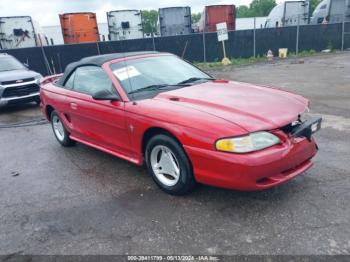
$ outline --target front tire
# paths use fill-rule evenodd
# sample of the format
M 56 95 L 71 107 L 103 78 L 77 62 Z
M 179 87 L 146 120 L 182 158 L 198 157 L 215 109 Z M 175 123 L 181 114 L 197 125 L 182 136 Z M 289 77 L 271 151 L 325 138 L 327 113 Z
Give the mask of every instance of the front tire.
M 75 141 L 71 140 L 68 132 L 64 126 L 58 114 L 54 111 L 53 111 L 50 118 L 51 120 L 51 125 L 55 136 L 57 140 L 62 146 L 67 147 L 73 146 L 75 145 Z
M 196 185 L 190 161 L 181 145 L 173 138 L 167 135 L 160 134 L 155 136 L 150 139 L 146 147 L 145 157 L 148 170 L 156 184 L 166 193 L 174 195 L 183 195 L 192 191 Z

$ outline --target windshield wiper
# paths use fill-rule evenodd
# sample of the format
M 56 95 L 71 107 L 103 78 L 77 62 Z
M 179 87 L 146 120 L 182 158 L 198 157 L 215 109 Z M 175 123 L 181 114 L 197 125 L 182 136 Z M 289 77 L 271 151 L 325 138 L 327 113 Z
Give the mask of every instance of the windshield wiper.
M 194 77 L 190 78 L 186 80 L 182 81 L 178 83 L 179 85 L 184 84 L 191 83 L 201 80 L 215 80 L 215 78 L 209 78 L 211 77 L 207 78 Z
M 128 94 L 132 94 L 140 92 L 147 91 L 149 90 L 150 91 L 156 90 L 169 86 L 168 84 L 154 84 L 156 85 L 152 85 L 148 86 L 138 89 L 128 92 Z
M 189 86 L 189 84 L 183 83 L 180 83 L 176 84 L 156 84 L 148 86 L 138 89 L 131 91 L 127 94 L 132 94 L 141 92 L 146 91 L 151 91 L 158 90 L 169 87 L 176 87 L 180 86 L 184 87 Z

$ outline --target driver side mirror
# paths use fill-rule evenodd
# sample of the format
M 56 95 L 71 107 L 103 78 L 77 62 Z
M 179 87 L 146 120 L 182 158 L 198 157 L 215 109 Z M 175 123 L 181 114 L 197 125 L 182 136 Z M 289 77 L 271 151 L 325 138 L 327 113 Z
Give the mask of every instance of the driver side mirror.
M 116 93 L 112 93 L 111 91 L 107 90 L 102 90 L 93 94 L 92 97 L 95 100 L 106 100 L 115 101 L 119 101 L 121 100 L 120 96 Z

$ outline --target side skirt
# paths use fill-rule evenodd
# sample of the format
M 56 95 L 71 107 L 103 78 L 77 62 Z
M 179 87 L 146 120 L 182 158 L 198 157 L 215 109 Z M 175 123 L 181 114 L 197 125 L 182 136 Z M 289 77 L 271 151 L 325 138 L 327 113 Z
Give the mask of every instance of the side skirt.
M 99 150 L 117 157 L 128 161 L 140 166 L 143 164 L 139 159 L 130 157 L 118 152 L 107 149 L 103 147 L 87 141 L 76 137 L 71 135 L 70 136 L 71 139 L 81 143 Z

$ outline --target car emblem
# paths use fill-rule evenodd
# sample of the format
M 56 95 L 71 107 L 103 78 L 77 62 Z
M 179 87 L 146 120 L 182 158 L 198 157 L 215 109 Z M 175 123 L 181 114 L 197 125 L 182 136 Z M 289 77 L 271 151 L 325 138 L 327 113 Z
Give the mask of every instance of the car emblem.
M 17 80 L 16 83 L 20 83 L 24 81 L 22 80 Z

